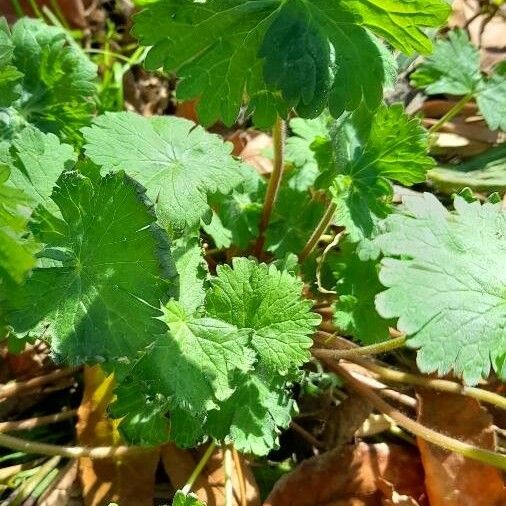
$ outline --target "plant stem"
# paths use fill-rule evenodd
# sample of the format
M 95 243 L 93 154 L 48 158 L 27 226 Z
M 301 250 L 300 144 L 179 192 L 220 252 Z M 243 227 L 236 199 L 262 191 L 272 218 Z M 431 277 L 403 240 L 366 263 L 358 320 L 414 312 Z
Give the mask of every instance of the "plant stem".
M 36 442 L 0 433 L 0 446 L 29 454 L 35 454 L 51 456 L 59 456 L 67 458 L 75 458 L 88 457 L 92 459 L 117 458 L 124 458 L 125 456 L 138 455 L 150 451 L 151 447 L 129 446 L 82 447 L 77 446 L 71 447 Z
M 506 410 L 506 398 L 497 394 L 483 389 L 472 387 L 468 387 L 455 382 L 439 379 L 433 379 L 409 373 L 394 370 L 377 364 L 370 361 L 352 358 L 351 360 L 356 363 L 379 375 L 383 380 L 413 385 L 445 392 L 464 395 L 486 403 L 494 405 L 502 409 Z
M 190 476 L 187 481 L 182 490 L 182 491 L 186 496 L 190 492 L 194 483 L 202 471 L 214 451 L 216 447 L 216 444 L 213 440 L 209 445 L 205 452 Z
M 19 0 L 11 0 L 11 3 L 14 9 L 15 13 L 18 18 L 21 17 L 23 17 L 25 14 L 23 9 L 21 5 Z
M 242 467 L 241 459 L 237 450 L 234 448 L 232 448 L 233 454 L 234 464 L 239 483 L 240 493 L 240 506 L 247 506 L 247 502 L 246 487 L 244 475 Z
M 234 506 L 233 481 L 232 482 L 233 475 L 233 462 L 232 445 L 226 445 L 224 449 L 224 458 L 223 462 L 225 482 L 225 506 Z
M 263 206 L 263 210 L 259 226 L 259 234 L 256 245 L 255 250 L 257 258 L 261 257 L 264 248 L 266 231 L 269 224 L 272 213 L 283 177 L 284 167 L 284 156 L 286 132 L 286 124 L 284 120 L 278 117 L 272 131 L 274 154 L 274 160 L 273 171 L 270 177 Z
M 326 446 L 312 435 L 312 434 L 307 431 L 301 426 L 292 420 L 290 423 L 290 428 L 292 429 L 304 438 L 308 443 L 317 448 L 321 450 L 325 450 Z
M 349 359 L 366 355 L 371 355 L 380 354 L 403 347 L 406 341 L 406 336 L 401 336 L 396 338 L 390 339 L 387 341 L 372 345 L 345 350 L 313 349 L 313 356 L 320 357 L 338 359 Z
M 506 456 L 495 452 L 480 448 L 475 446 L 441 434 L 409 418 L 394 408 L 343 368 L 334 363 L 328 365 L 345 379 L 349 386 L 358 393 L 365 397 L 379 410 L 396 422 L 396 424 L 420 438 L 445 449 L 467 457 L 501 469 L 506 471 Z
M 61 369 L 53 371 L 43 376 L 39 376 L 22 382 L 14 382 L 0 386 L 0 398 L 8 398 L 29 391 L 73 374 L 79 370 L 79 368 L 71 368 L 67 369 Z
M 444 124 L 452 119 L 458 115 L 473 96 L 471 92 L 470 94 L 466 95 L 460 100 L 429 129 L 429 134 L 433 134 L 437 132 Z
M 317 245 L 321 237 L 325 232 L 330 225 L 337 209 L 337 204 L 330 202 L 322 218 L 315 229 L 301 252 L 298 259 L 302 262 L 309 256 Z
M 77 410 L 74 409 L 65 411 L 51 415 L 36 417 L 28 419 L 16 421 L 0 422 L 0 432 L 7 432 L 25 430 L 30 430 L 34 428 L 70 419 L 76 416 Z

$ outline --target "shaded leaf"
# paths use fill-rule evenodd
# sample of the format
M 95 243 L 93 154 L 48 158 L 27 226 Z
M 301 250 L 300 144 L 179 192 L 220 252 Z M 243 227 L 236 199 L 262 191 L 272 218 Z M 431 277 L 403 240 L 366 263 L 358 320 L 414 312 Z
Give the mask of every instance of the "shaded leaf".
M 230 125 L 236 120 L 245 93 L 257 124 L 265 127 L 273 125 L 277 111 L 284 116 L 293 106 L 301 116 L 317 117 L 327 104 L 336 118 L 346 109 L 351 111 L 363 100 L 373 109 L 379 105 L 382 97 L 382 89 L 391 57 L 380 45 L 371 31 L 384 38 L 397 49 L 408 53 L 430 51 L 430 41 L 422 32 L 423 26 L 437 26 L 445 20 L 449 10 L 447 5 L 439 0 L 421 3 L 417 0 L 394 7 L 375 0 L 367 3 L 351 0 L 337 3 L 327 0 L 250 1 L 234 0 L 212 0 L 202 4 L 189 1 L 161 0 L 147 6 L 135 19 L 134 32 L 144 46 L 153 46 L 146 59 L 147 67 L 154 69 L 162 67 L 169 72 L 176 72 L 181 79 L 178 89 L 178 98 L 185 100 L 200 97 L 197 109 L 201 120 L 206 126 L 220 119 Z

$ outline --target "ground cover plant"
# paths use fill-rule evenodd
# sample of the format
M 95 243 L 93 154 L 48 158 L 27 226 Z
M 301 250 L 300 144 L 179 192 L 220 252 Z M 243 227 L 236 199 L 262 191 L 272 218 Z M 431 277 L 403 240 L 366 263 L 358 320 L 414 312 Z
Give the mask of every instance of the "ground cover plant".
M 111 71 L 100 58 L 114 57 L 113 51 L 81 46 L 64 26 L 24 16 L 12 24 L 0 21 L 0 336 L 12 352 L 43 343 L 52 362 L 62 367 L 84 368 L 84 399 L 79 410 L 79 447 L 32 441 L 0 431 L 0 446 L 25 453 L 118 462 L 109 483 L 121 482 L 122 464 L 147 468 L 153 482 L 160 453 L 203 448 L 192 472 L 176 485 L 172 505 L 205 504 L 192 491 L 218 448 L 224 462 L 223 505 L 248 504 L 241 470 L 239 499 L 234 498 L 233 469 L 241 469 L 241 457 L 263 462 L 286 451 L 286 435 L 292 430 L 318 451 L 341 451 L 376 410 L 394 437 L 417 437 L 428 477 L 431 443 L 490 473 L 490 484 L 502 480 L 506 457 L 495 439 L 485 443 L 429 422 L 430 388 L 473 404 L 468 410 L 505 410 L 506 352 L 506 213 L 504 203 L 504 147 L 500 143 L 506 115 L 506 79 L 504 60 L 483 73 L 479 53 L 463 28 L 428 36 L 445 25 L 451 9 L 445 1 L 265 0 L 157 0 L 143 4 L 132 18 L 133 52 Z M 169 114 L 145 115 L 122 109 L 124 75 L 142 60 L 144 68 L 174 84 L 177 100 L 195 103 L 196 121 Z M 450 159 L 443 168 L 433 155 L 438 132 L 472 103 L 498 140 L 483 163 Z M 408 57 L 411 86 L 428 94 L 458 98 L 429 128 L 404 102 L 390 98 Z M 236 146 L 218 134 L 241 125 L 272 134 L 263 158 L 273 161 L 267 178 L 235 153 Z M 353 426 L 339 444 L 314 423 L 299 425 L 317 404 L 315 421 L 344 404 L 343 396 L 363 403 L 357 424 L 325 420 L 328 426 Z M 398 503 L 396 487 L 382 476 L 375 504 L 429 504 L 443 504 L 433 486 Z M 133 498 L 116 483 L 100 497 L 83 476 L 86 504 L 152 504 L 152 497 Z M 38 479 L 11 493 L 12 504 L 22 504 L 60 462 L 51 460 L 38 467 Z M 427 180 L 441 178 L 453 188 L 451 198 L 428 191 Z M 266 504 L 295 504 L 270 484 Z M 488 163 L 493 163 L 500 182 L 482 191 Z M 420 386 L 417 400 L 385 383 Z M 399 410 L 399 403 L 419 409 L 416 421 Z M 504 488 L 497 486 L 492 504 L 504 504 Z M 111 92 L 104 83 L 120 75 Z M 0 398 L 10 396 L 7 385 L 0 387 Z M 465 181 L 457 189 L 455 172 Z M 373 357 L 385 353 L 383 363 Z

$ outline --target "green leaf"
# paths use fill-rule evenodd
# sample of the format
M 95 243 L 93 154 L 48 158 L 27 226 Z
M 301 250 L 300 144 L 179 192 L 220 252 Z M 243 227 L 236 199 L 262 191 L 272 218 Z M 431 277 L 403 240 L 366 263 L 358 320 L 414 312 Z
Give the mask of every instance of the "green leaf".
M 243 250 L 247 249 L 251 241 L 258 236 L 260 219 L 262 212 L 266 183 L 260 176 L 255 169 L 247 165 L 242 165 L 240 171 L 241 183 L 236 186 L 232 192 L 226 195 L 220 194 L 215 194 L 210 198 L 210 202 L 220 220 L 222 225 L 229 233 L 233 244 Z M 211 234 L 216 242 L 216 234 Z M 210 234 L 209 227 L 206 231 Z
M 503 61 L 495 67 L 493 74 L 490 78 L 484 79 L 483 83 L 480 87 L 476 98 L 479 109 L 483 115 L 489 127 L 493 130 L 498 129 L 506 132 L 506 62 Z
M 474 93 L 481 81 L 480 62 L 479 50 L 470 42 L 467 33 L 463 30 L 457 29 L 449 32 L 447 39 L 438 40 L 435 45 L 434 51 L 417 69 L 411 76 L 412 84 L 423 89 L 430 95 L 437 94 L 465 95 Z
M 31 229 L 36 239 L 46 245 L 39 254 L 37 266 L 24 285 L 10 289 L 5 303 L 7 320 L 19 334 L 30 332 L 37 325 L 45 329 L 46 335 L 51 338 L 52 350 L 57 356 L 71 363 L 106 361 L 123 357 L 131 359 L 137 351 L 165 332 L 166 326 L 158 319 L 160 303 L 177 294 L 174 269 L 166 236 L 155 224 L 152 210 L 147 204 L 142 189 L 122 172 L 100 178 L 93 167 L 86 167 L 89 177 L 76 173 L 66 173 L 61 176 L 51 197 L 61 213 L 61 218 L 52 215 L 43 207 L 38 207 L 32 218 Z
M 285 154 L 286 160 L 294 166 L 294 170 L 287 173 L 287 183 L 289 187 L 299 191 L 307 191 L 313 186 L 319 171 L 314 150 L 310 148 L 315 140 L 326 139 L 329 135 L 328 125 L 329 121 L 329 116 L 324 113 L 316 119 L 311 119 L 293 118 L 290 122 L 290 128 L 294 134 L 286 139 Z
M 206 425 L 206 429 L 211 436 L 220 441 L 231 441 L 237 450 L 246 453 L 251 453 L 259 456 L 266 455 L 269 451 L 278 446 L 279 428 L 287 428 L 296 409 L 295 404 L 286 389 L 286 382 L 280 378 L 269 379 L 260 372 L 246 377 L 242 377 L 242 384 L 230 398 L 220 405 L 220 409 L 210 411 Z
M 506 130 L 506 65 L 503 61 L 495 68 L 490 78 L 484 77 L 480 69 L 480 58 L 479 49 L 472 44 L 466 32 L 460 29 L 449 31 L 448 38 L 436 42 L 434 53 L 423 62 L 411 76 L 412 85 L 422 88 L 430 95 L 438 94 L 467 95 L 476 99 L 478 106 L 488 125 L 493 130 L 497 129 Z
M 375 217 L 385 217 L 389 211 L 389 202 L 393 191 L 391 182 L 395 181 L 405 185 L 424 181 L 427 170 L 434 166 L 434 160 L 427 155 L 428 137 L 418 118 L 409 118 L 400 103 L 389 107 L 380 107 L 373 117 L 361 110 L 336 125 L 333 136 L 333 161 L 321 177 L 328 180 L 334 178 L 332 190 L 333 200 L 337 206 L 335 222 L 345 226 L 350 239 L 354 242 L 373 234 Z
M 354 245 L 347 241 L 340 244 L 340 252 L 333 260 L 330 266 L 336 284 L 335 289 L 338 295 L 338 299 L 335 306 L 334 323 L 343 332 L 354 337 L 362 343 L 368 345 L 389 339 L 389 326 L 393 326 L 393 321 L 384 319 L 379 316 L 375 307 L 375 296 L 384 289 L 378 278 L 378 263 L 371 260 L 365 260 L 361 258 Z
M 10 151 L 11 157 L 9 165 L 11 170 L 10 183 L 17 188 L 29 195 L 33 202 L 37 204 L 42 204 L 53 212 L 58 209 L 50 197 L 57 180 L 65 169 L 72 169 L 77 159 L 72 147 L 66 144 L 61 144 L 58 138 L 53 134 L 45 134 L 33 127 L 27 127 L 21 131 L 13 138 Z
M 31 204 L 30 198 L 22 191 L 13 187 L 8 184 L 9 170 L 0 160 L 0 292 L 2 288 L 1 279 L 10 279 L 17 283 L 22 282 L 26 275 L 35 266 L 35 257 L 36 243 L 28 235 L 26 214 L 22 209 Z
M 182 237 L 173 242 L 172 254 L 179 277 L 179 282 L 180 292 L 178 301 L 187 313 L 191 314 L 204 304 L 205 294 L 205 289 L 204 285 L 208 274 L 208 269 L 203 254 L 199 239 Z
M 289 253 L 299 254 L 324 213 L 324 203 L 307 191 L 301 192 L 287 185 L 283 185 L 278 194 L 266 235 L 266 249 L 275 254 L 278 259 Z
M 364 100 L 370 108 L 378 107 L 382 97 L 382 88 L 391 66 L 391 57 L 376 39 L 374 33 L 384 38 L 395 48 L 408 53 L 430 51 L 431 45 L 421 28 L 443 24 L 449 12 L 449 6 L 442 0 L 414 1 L 390 4 L 376 0 L 367 2 L 348 0 L 337 3 L 333 0 L 209 0 L 203 3 L 190 0 L 161 0 L 149 5 L 135 17 L 134 32 L 144 46 L 153 46 L 147 55 L 146 64 L 151 69 L 162 67 L 169 72 L 176 72 L 181 79 L 178 89 L 179 99 L 200 98 L 197 108 L 202 124 L 209 125 L 221 118 L 228 125 L 236 120 L 245 94 L 257 125 L 271 126 L 279 112 L 284 117 L 292 106 L 303 117 L 317 117 L 327 104 L 336 118 L 345 110 L 353 110 Z
M 425 194 L 419 197 L 405 197 L 405 212 L 390 216 L 386 221 L 386 231 L 375 239 L 386 258 L 381 262 L 380 281 L 389 289 L 377 296 L 376 307 L 384 318 L 399 318 L 398 328 L 409 336 L 408 345 L 418 349 L 417 363 L 423 372 L 444 375 L 451 371 L 464 378 L 465 384 L 474 384 L 487 377 L 492 367 L 502 379 L 506 379 L 506 259 L 506 212 L 497 204 L 468 203 L 457 197 L 455 201 L 455 213 L 449 213 L 432 194 Z
M 320 317 L 310 311 L 313 302 L 301 297 L 303 283 L 287 272 L 279 271 L 272 265 L 258 264 L 253 260 L 242 258 L 234 258 L 231 266 L 225 265 L 218 266 L 217 277 L 211 280 L 211 287 L 206 296 L 206 308 L 210 316 L 222 320 L 239 328 L 253 329 L 252 346 L 258 354 L 260 363 L 268 370 L 283 374 L 289 371 L 293 371 L 309 359 L 309 349 L 313 343 L 310 336 L 320 321 Z
M 123 437 L 128 441 L 133 441 L 140 445 L 157 445 L 166 443 L 169 439 L 170 426 L 165 414 L 168 408 L 168 402 L 160 396 L 153 397 L 147 394 L 143 383 L 137 384 L 132 381 L 123 381 L 115 390 L 115 402 L 109 407 L 109 415 L 114 419 L 120 419 L 118 427 Z
M 30 123 L 45 132 L 51 132 L 63 137 L 75 139 L 77 130 L 90 121 L 94 108 L 95 82 L 97 70 L 95 66 L 65 30 L 56 26 L 50 26 L 37 19 L 22 18 L 13 26 L 11 39 L 12 49 L 12 58 L 11 65 L 24 77 L 16 80 L 12 70 L 10 76 L 17 84 L 15 91 L 20 98 L 9 104 L 3 102 L 2 106 L 12 106 L 5 111 L 8 117 L 20 116 L 23 122 Z M 4 120 L 4 129 L 17 122 L 16 118 Z
M 165 310 L 164 320 L 170 329 L 169 333 L 160 337 L 154 344 L 139 360 L 134 366 L 131 374 L 140 378 L 148 385 L 153 384 L 157 393 L 171 400 L 171 406 L 182 408 L 196 415 L 217 406 L 216 401 L 222 401 L 231 396 L 234 390 L 231 383 L 235 371 L 247 372 L 252 366 L 254 355 L 248 347 L 251 332 L 209 317 L 194 317 L 185 313 L 184 309 L 174 301 L 168 304 Z
M 174 117 L 156 117 L 146 118 L 130 112 L 108 113 L 97 118 L 91 128 L 85 128 L 86 152 L 90 159 L 102 167 L 103 172 L 123 170 L 146 187 L 148 197 L 155 202 L 157 217 L 166 228 L 179 230 L 198 225 L 200 218 L 210 212 L 207 202 L 207 195 L 219 191 L 225 194 L 240 182 L 239 168 L 241 163 L 231 156 L 232 144 L 223 142 L 220 137 L 208 133 L 201 127 L 187 120 Z
M 205 504 L 201 501 L 193 494 L 185 494 L 183 491 L 179 490 L 175 493 L 173 501 L 172 506 L 205 506 Z

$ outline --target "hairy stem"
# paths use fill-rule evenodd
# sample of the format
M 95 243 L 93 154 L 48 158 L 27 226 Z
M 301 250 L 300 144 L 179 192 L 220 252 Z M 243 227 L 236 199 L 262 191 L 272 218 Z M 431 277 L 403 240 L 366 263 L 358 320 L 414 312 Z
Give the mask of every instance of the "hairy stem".
M 255 250 L 257 258 L 261 257 L 264 248 L 266 231 L 269 224 L 272 213 L 283 177 L 284 167 L 284 156 L 286 133 L 286 124 L 284 120 L 278 117 L 272 131 L 274 154 L 274 160 L 273 171 L 270 177 L 263 206 L 263 210 L 259 226 L 259 234 L 256 245 Z
M 313 356 L 320 357 L 338 359 L 352 359 L 356 357 L 360 357 L 366 355 L 372 355 L 384 353 L 403 347 L 406 341 L 406 336 L 402 336 L 380 343 L 362 347 L 352 348 L 348 350 L 340 350 L 318 349 L 313 350 Z
M 413 385 L 445 392 L 459 394 L 474 398 L 480 401 L 497 406 L 499 408 L 506 410 L 506 398 L 497 394 L 483 389 L 472 387 L 468 387 L 455 382 L 439 379 L 433 379 L 388 368 L 367 360 L 355 359 L 353 356 L 352 361 L 375 373 L 384 380 Z
M 205 466 L 216 448 L 216 444 L 213 440 L 209 445 L 205 452 L 190 476 L 187 481 L 182 490 L 183 493 L 187 495 L 191 490 L 195 481 L 199 476 Z
M 447 122 L 451 120 L 455 117 L 462 111 L 466 104 L 470 101 L 473 96 L 473 94 L 466 95 L 460 100 L 437 121 L 429 130 L 429 134 L 433 134 L 440 130 L 441 127 Z
M 467 457 L 501 469 L 506 471 L 506 456 L 495 452 L 480 448 L 475 446 L 441 434 L 409 418 L 394 408 L 343 368 L 336 364 L 331 363 L 327 364 L 337 373 L 346 380 L 347 384 L 354 390 L 366 398 L 380 411 L 392 419 L 398 426 L 403 428 L 418 437 L 445 449 Z
M 126 456 L 141 454 L 151 450 L 151 447 L 129 446 L 84 447 L 75 446 L 69 447 L 31 441 L 0 433 L 0 447 L 8 448 L 12 450 L 19 451 L 29 454 L 35 454 L 51 456 L 59 456 L 67 458 L 78 458 L 87 457 L 93 459 L 116 458 L 123 458 Z
M 299 255 L 299 259 L 302 263 L 309 256 L 317 245 L 321 237 L 325 232 L 332 222 L 332 220 L 337 209 L 337 204 L 330 202 L 323 216 L 307 242 L 303 249 Z

